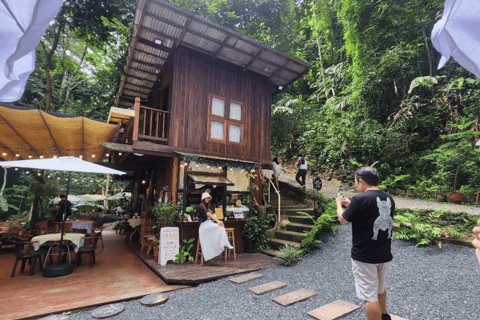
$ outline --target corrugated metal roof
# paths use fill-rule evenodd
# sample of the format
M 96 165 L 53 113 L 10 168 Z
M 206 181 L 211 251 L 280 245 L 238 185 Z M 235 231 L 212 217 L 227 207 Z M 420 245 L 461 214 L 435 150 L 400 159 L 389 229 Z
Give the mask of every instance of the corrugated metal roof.
M 126 60 L 125 71 L 126 75 L 122 78 L 115 101 L 115 106 L 128 107 L 133 107 L 133 102 L 129 101 L 133 94 L 145 99 L 151 90 L 156 79 L 163 71 L 163 65 L 171 53 L 179 44 L 211 55 L 215 58 L 223 60 L 268 77 L 275 86 L 287 86 L 300 77 L 310 68 L 306 63 L 265 45 L 240 33 L 222 26 L 161 0 L 139 0 L 138 2 L 131 42 Z

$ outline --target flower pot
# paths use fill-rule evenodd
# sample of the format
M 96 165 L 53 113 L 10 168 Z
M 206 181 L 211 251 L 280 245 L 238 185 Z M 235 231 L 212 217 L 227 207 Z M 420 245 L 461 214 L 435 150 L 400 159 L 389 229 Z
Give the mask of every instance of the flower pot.
M 447 200 L 447 198 L 445 194 L 443 193 L 436 193 L 436 197 L 438 202 L 446 202 Z
M 456 192 L 450 192 L 446 194 L 447 199 L 452 202 L 457 203 L 461 203 L 462 200 L 464 195 L 462 194 L 464 193 Z
M 157 262 L 158 262 L 159 251 L 159 247 L 155 246 L 153 248 L 154 257 L 154 261 Z
M 246 244 L 245 247 L 245 252 L 248 254 L 254 254 L 255 252 L 255 245 L 254 243 L 252 244 Z

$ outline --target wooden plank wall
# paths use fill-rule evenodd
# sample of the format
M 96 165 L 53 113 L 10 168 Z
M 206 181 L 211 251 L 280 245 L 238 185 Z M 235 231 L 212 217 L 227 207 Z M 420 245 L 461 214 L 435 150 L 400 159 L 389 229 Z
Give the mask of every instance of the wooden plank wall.
M 271 98 L 273 87 L 267 78 L 249 71 L 244 72 L 242 68 L 209 56 L 181 46 L 173 54 L 173 75 L 170 83 L 171 91 L 171 123 L 169 138 L 169 145 L 179 151 L 267 163 L 270 163 L 270 118 Z M 245 125 L 244 129 L 245 145 L 239 145 L 225 144 L 207 141 L 209 96 L 210 93 L 242 102 L 245 110 L 242 114 L 245 118 Z

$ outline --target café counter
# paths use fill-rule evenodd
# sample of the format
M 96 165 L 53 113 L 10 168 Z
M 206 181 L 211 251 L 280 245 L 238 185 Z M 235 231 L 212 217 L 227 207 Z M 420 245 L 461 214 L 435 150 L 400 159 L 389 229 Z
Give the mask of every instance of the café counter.
M 198 236 L 198 227 L 199 229 L 198 221 L 189 222 L 187 221 L 175 221 L 175 227 L 179 227 L 180 247 L 183 243 L 182 239 L 188 240 L 192 238 L 195 238 L 192 249 L 191 254 L 195 256 L 197 246 Z M 243 219 L 230 219 L 223 222 L 226 228 L 234 228 L 235 238 L 235 245 L 236 253 L 244 253 L 244 243 L 242 235 L 246 221 Z

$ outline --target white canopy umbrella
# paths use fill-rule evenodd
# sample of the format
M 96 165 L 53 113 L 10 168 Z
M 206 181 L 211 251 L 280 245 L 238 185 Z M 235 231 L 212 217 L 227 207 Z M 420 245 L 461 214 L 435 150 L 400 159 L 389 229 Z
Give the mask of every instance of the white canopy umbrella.
M 74 157 L 60 157 L 58 158 L 35 159 L 29 160 L 21 160 L 0 162 L 0 166 L 7 167 L 24 168 L 45 170 L 68 171 L 68 178 L 66 194 L 68 200 L 69 187 L 71 178 L 71 172 L 78 172 L 122 175 L 126 173 Z M 62 222 L 62 230 L 60 242 L 60 249 L 58 265 L 46 266 L 43 271 L 43 275 L 46 277 L 52 277 L 64 275 L 67 275 L 73 272 L 73 265 L 69 263 L 61 264 L 61 257 L 63 241 L 63 237 L 67 207 L 65 204 Z

